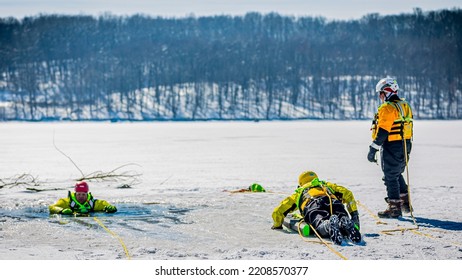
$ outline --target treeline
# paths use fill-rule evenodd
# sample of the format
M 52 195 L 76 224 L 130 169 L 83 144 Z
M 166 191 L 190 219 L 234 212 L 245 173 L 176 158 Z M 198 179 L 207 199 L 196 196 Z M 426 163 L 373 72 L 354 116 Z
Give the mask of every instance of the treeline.
M 359 20 L 343 21 L 328 21 L 323 18 L 282 16 L 274 13 L 269 14 L 249 13 L 244 16 L 226 16 L 173 18 L 151 17 L 140 15 L 125 17 L 105 15 L 99 17 L 83 16 L 43 15 L 21 19 L 7 18 L 0 19 L 0 120 L 97 119 L 161 120 L 208 119 L 284 119 L 303 118 L 358 119 L 371 118 L 379 102 L 374 92 L 375 85 L 380 78 L 387 76 L 396 77 L 401 88 L 401 95 L 411 102 L 417 118 L 458 119 L 462 118 L 462 9 L 426 12 L 416 9 L 414 13 L 391 16 L 368 15 Z

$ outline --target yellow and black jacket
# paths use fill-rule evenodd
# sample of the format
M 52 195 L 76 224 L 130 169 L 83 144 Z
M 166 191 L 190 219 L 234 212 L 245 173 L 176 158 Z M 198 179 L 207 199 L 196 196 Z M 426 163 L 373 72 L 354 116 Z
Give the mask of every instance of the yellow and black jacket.
M 407 140 L 412 139 L 413 133 L 413 119 L 412 110 L 408 102 L 396 96 L 397 97 L 385 102 L 379 107 L 374 119 L 372 127 L 372 138 L 375 143 L 380 146 L 386 141 L 390 142 L 393 141 L 401 141 L 403 138 Z
M 323 196 L 329 196 L 333 199 L 340 200 L 346 207 L 349 213 L 357 211 L 357 207 L 353 193 L 345 187 L 333 183 L 321 181 L 316 179 L 296 189 L 292 195 L 284 199 L 274 210 L 272 214 L 273 222 L 273 227 L 279 227 L 282 225 L 284 218 L 290 213 L 298 209 L 302 213 L 304 208 L 308 204 L 311 199 Z
M 90 192 L 88 193 L 87 200 L 84 204 L 79 203 L 75 197 L 75 192 L 69 192 L 68 197 L 59 199 L 55 204 L 49 206 L 50 214 L 59 214 L 64 209 L 68 208 L 72 210 L 77 213 L 100 212 L 104 211 L 104 207 L 111 205 L 111 204 L 104 200 L 94 199 Z

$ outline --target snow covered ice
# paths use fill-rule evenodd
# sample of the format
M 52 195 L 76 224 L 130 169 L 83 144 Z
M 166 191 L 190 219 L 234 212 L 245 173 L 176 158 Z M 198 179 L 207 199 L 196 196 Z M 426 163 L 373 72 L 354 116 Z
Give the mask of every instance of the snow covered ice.
M 214 122 L 148 122 L 130 123 L 82 122 L 59 122 L 43 123 L 9 122 L 0 124 L 0 180 L 20 174 L 31 174 L 41 183 L 32 187 L 43 191 L 28 190 L 26 185 L 0 188 L 0 260 L 68 260 L 83 259 L 102 260 L 123 259 L 190 260 L 301 260 L 339 260 L 338 256 L 321 244 L 304 242 L 296 232 L 271 230 L 271 212 L 296 186 L 299 173 L 308 169 L 316 171 L 320 178 L 348 187 L 359 202 L 374 213 L 386 208 L 384 187 L 380 167 L 367 161 L 366 157 L 370 141 L 370 121 L 306 121 Z M 419 230 L 383 234 L 383 230 L 414 226 L 409 214 L 398 220 L 382 220 L 389 224 L 379 224 L 364 207 L 359 206 L 363 243 L 359 245 L 345 244 L 334 248 L 350 260 L 462 260 L 462 220 L 460 163 L 462 147 L 462 121 L 431 121 L 415 120 L 414 143 L 409 166 L 412 204 Z M 119 187 L 125 182 L 90 181 L 90 190 L 96 198 L 108 200 L 120 210 L 113 215 L 96 215 L 109 231 L 120 237 L 127 249 L 92 218 L 72 218 L 49 216 L 47 206 L 66 196 L 80 174 L 76 167 L 54 147 L 53 142 L 86 174 L 98 171 L 109 171 L 129 163 L 124 169 L 141 174 L 139 183 L 126 188 Z M 270 193 L 232 193 L 224 192 L 247 187 L 254 182 L 261 183 Z

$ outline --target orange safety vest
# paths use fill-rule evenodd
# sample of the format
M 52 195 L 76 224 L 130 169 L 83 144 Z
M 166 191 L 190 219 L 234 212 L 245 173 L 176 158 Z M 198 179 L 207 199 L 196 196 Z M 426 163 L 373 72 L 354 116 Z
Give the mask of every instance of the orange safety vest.
M 372 139 L 375 140 L 379 131 L 379 127 L 384 127 L 380 125 L 379 113 L 383 110 L 386 110 L 383 112 L 392 112 L 397 115 L 393 117 L 394 120 L 389 129 L 385 129 L 390 132 L 388 136 L 388 141 L 396 141 L 404 139 L 412 139 L 413 135 L 413 126 L 412 111 L 409 104 L 405 100 L 401 100 L 396 102 L 390 102 L 388 101 L 379 106 L 378 111 L 375 115 L 371 128 L 372 132 Z M 387 110 L 391 106 L 396 110 Z M 385 124 L 388 128 L 390 124 Z

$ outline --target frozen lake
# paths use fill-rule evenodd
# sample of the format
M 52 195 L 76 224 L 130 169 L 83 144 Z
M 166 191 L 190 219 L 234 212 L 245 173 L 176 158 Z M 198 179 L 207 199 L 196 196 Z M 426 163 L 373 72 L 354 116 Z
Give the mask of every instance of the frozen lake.
M 385 208 L 385 191 L 379 166 L 369 163 L 366 158 L 370 141 L 370 121 L 273 121 L 269 122 L 168 122 L 112 123 L 0 123 L 0 180 L 26 173 L 34 176 L 39 183 L 30 190 L 31 186 L 8 186 L 0 189 L 0 259 L 124 259 L 128 257 L 138 259 L 339 259 L 322 245 L 303 242 L 298 234 L 271 230 L 271 211 L 296 188 L 299 172 L 312 169 L 323 179 L 348 187 L 365 208 L 359 208 L 364 242 L 358 246 L 337 246 L 337 250 L 350 259 L 452 259 L 462 259 L 461 231 L 462 225 L 460 200 L 462 196 L 460 165 L 462 146 L 462 121 L 416 121 L 414 144 L 409 166 L 411 193 L 417 222 L 424 236 L 409 231 L 385 235 L 382 230 L 413 225 L 410 217 L 389 221 L 388 225 L 378 225 L 367 209 L 374 213 Z M 98 219 L 126 245 L 126 250 L 92 218 L 49 217 L 46 207 L 67 194 L 81 174 L 71 161 L 55 148 L 53 141 L 86 175 L 98 171 L 107 172 L 123 166 L 119 171 L 140 174 L 136 185 L 129 181 L 90 181 L 90 190 L 96 198 L 104 199 L 116 205 L 120 211 L 113 215 L 97 215 Z M 233 194 L 223 191 L 244 188 L 257 181 L 273 193 Z M 61 236 L 79 234 L 79 241 L 61 240 Z

